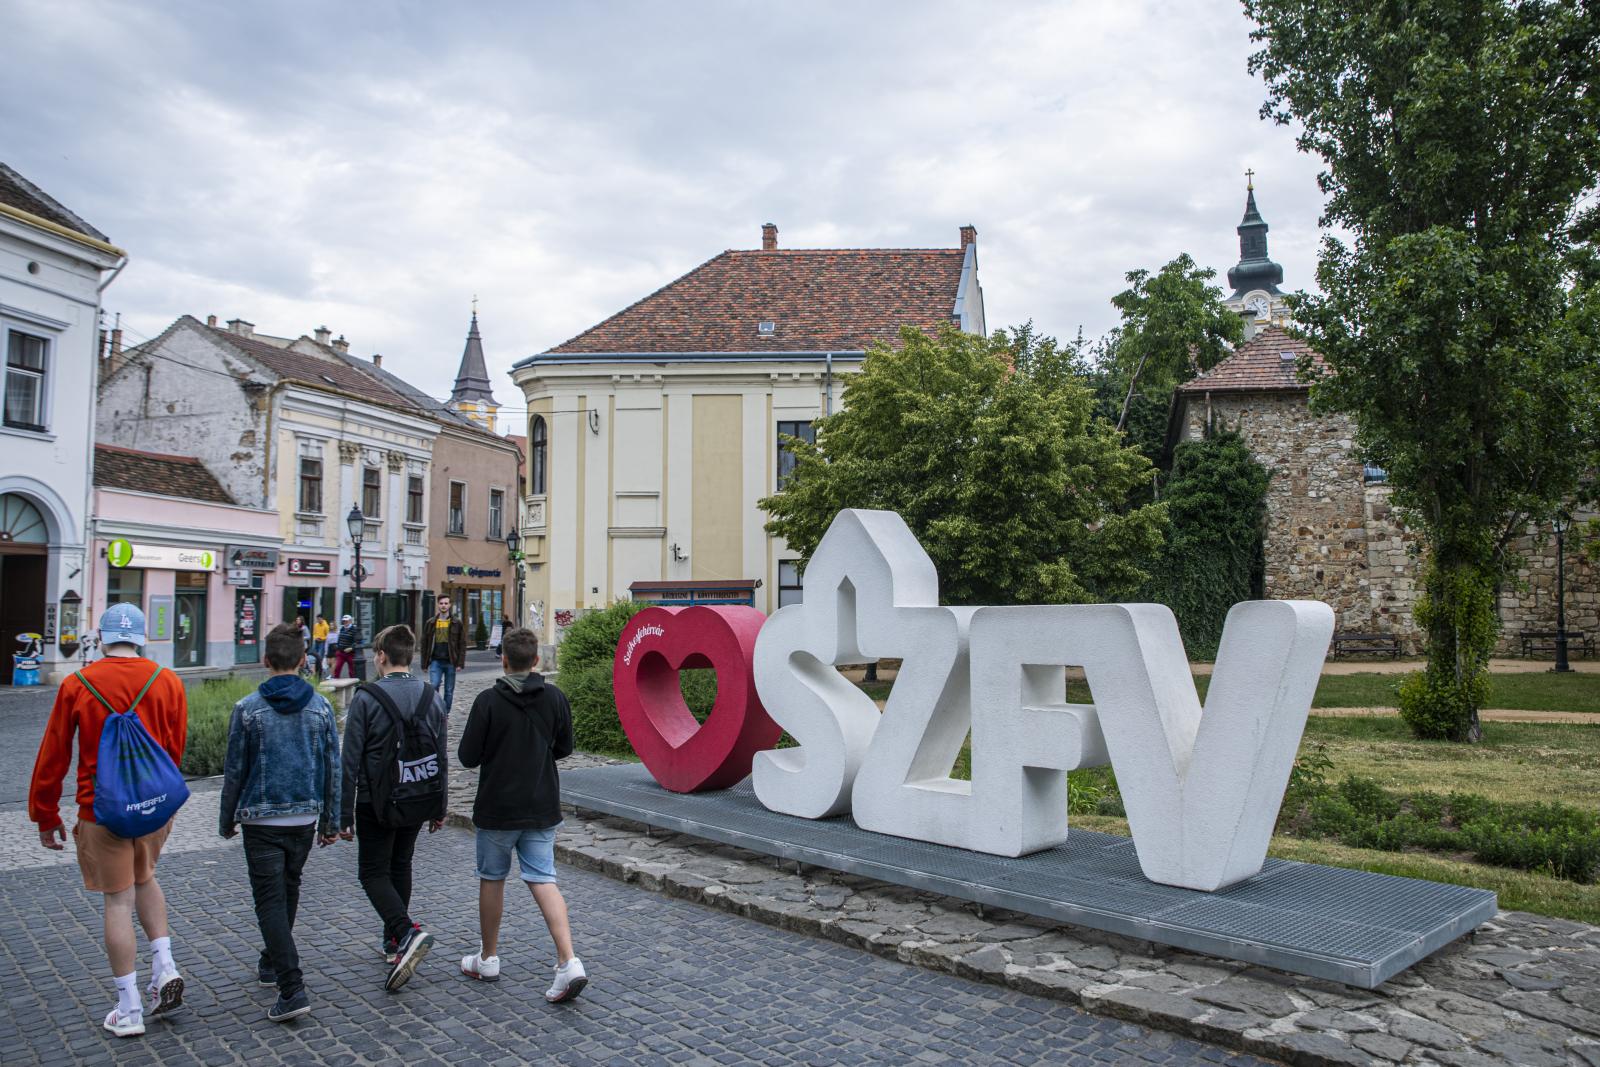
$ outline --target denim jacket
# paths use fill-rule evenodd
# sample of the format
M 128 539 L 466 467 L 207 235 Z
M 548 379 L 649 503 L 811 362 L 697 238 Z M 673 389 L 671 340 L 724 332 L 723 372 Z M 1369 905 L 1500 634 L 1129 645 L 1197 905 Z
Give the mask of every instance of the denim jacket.
M 219 815 L 219 830 L 226 836 L 238 822 L 277 816 L 319 814 L 319 831 L 326 836 L 337 832 L 336 821 L 340 806 L 341 768 L 334 713 L 328 702 L 299 676 L 285 675 L 268 678 L 256 692 L 238 701 L 233 710 L 229 728 L 224 780 Z

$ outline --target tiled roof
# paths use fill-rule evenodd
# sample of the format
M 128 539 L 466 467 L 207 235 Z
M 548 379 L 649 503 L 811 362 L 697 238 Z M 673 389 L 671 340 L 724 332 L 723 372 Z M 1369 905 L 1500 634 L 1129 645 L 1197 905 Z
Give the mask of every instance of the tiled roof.
M 166 496 L 173 496 L 221 504 L 234 504 L 234 500 L 198 458 L 149 452 L 96 443 L 93 482 L 96 487 L 127 490 Z
M 330 349 L 318 356 L 238 334 L 222 327 L 202 327 L 215 337 L 235 347 L 281 377 L 298 380 L 313 386 L 326 386 L 382 404 L 407 410 L 419 410 L 419 405 L 393 388 L 375 373 L 342 359 Z
M 1298 378 L 1296 369 L 1299 358 L 1308 353 L 1313 357 L 1313 366 L 1324 367 L 1322 359 L 1304 340 L 1293 336 L 1279 326 L 1268 326 L 1228 357 L 1203 374 L 1179 387 L 1179 392 L 1194 393 L 1229 391 L 1306 391 L 1310 386 Z
M 96 229 L 4 163 L 0 161 L 0 202 L 42 218 L 103 242 L 109 241 L 105 234 Z
M 550 355 L 629 353 L 652 354 L 861 351 L 877 340 L 894 342 L 900 328 L 907 325 L 931 332 L 951 323 L 964 263 L 964 249 L 917 249 L 727 251 L 592 328 L 549 350 Z M 763 320 L 773 324 L 772 333 L 759 332 Z

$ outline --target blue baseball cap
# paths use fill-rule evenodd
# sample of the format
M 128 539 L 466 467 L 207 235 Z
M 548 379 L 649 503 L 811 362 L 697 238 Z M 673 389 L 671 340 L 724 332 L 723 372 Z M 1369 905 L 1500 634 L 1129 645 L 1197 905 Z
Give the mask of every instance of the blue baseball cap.
M 129 604 L 115 604 L 101 614 L 97 627 L 102 645 L 129 643 L 139 646 L 146 645 L 146 619 L 144 613 L 136 606 Z

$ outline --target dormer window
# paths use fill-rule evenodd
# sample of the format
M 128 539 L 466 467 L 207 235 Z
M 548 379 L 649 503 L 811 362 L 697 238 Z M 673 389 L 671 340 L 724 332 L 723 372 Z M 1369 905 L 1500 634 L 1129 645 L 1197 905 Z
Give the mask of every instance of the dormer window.
M 771 320 L 763 320 L 758 323 L 758 333 L 763 336 L 770 336 L 775 334 L 775 322 Z
M 1297 352 L 1290 350 L 1282 350 L 1280 353 L 1280 359 L 1286 361 L 1292 361 L 1297 359 Z

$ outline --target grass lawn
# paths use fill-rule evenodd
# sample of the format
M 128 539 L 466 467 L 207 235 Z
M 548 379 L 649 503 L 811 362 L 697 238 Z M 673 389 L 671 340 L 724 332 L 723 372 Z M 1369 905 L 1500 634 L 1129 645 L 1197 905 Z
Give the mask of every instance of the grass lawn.
M 1477 793 L 1500 801 L 1559 801 L 1591 811 L 1600 810 L 1600 796 L 1594 786 L 1600 771 L 1600 724 L 1564 724 L 1484 723 L 1484 739 L 1476 745 L 1416 740 L 1398 718 L 1318 718 L 1309 718 L 1301 751 L 1320 742 L 1334 765 L 1328 775 L 1331 781 L 1352 774 L 1370 777 L 1389 790 Z

